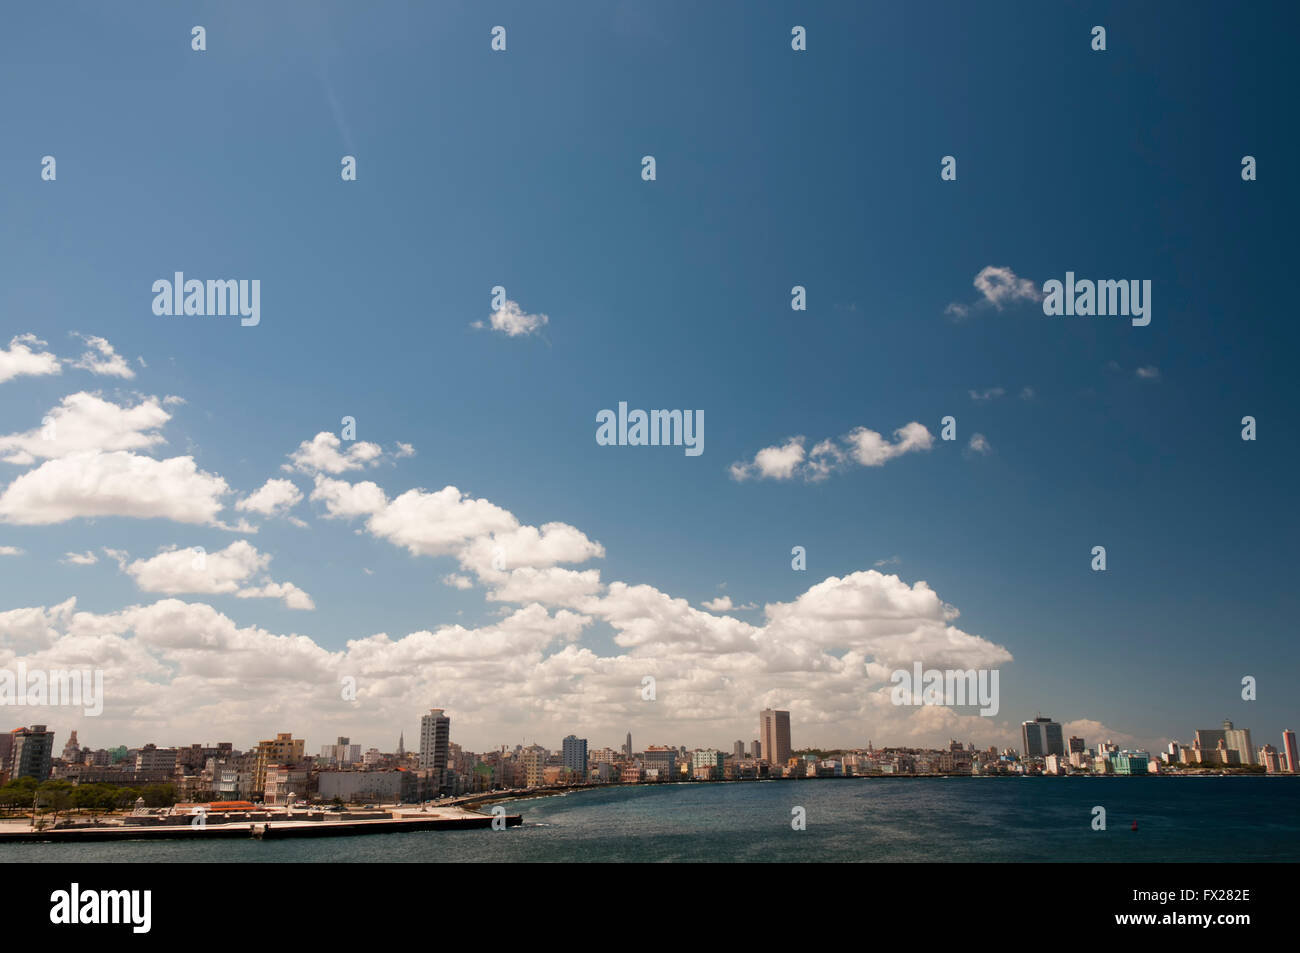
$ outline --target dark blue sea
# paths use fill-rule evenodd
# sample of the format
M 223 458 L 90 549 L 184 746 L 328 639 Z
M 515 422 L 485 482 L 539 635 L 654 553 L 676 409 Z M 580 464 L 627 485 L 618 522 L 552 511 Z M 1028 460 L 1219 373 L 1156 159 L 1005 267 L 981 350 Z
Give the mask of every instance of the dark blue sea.
M 503 831 L 448 831 L 286 841 L 135 842 L 79 845 L 41 844 L 0 846 L 0 863 L 53 861 L 70 862 L 603 862 L 607 861 L 882 862 L 1227 862 L 1300 860 L 1300 777 L 1203 777 L 1199 778 L 881 778 L 619 787 L 507 802 L 509 812 L 524 814 L 524 826 Z M 1107 830 L 1093 830 L 1094 806 L 1106 809 Z M 803 808 L 807 829 L 792 829 L 793 808 Z

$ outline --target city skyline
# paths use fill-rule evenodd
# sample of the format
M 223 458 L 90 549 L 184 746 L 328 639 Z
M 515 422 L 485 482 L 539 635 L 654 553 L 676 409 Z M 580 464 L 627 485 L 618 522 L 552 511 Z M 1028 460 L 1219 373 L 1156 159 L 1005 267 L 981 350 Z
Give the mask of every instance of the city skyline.
M 754 710 L 789 710 L 796 742 L 1016 745 L 1023 719 L 1049 708 L 1066 733 L 1157 751 L 1192 725 L 1229 719 L 1268 739 L 1297 724 L 1292 475 L 1300 459 L 1287 291 L 1292 124 L 1271 121 L 1287 107 L 1279 33 L 1216 33 L 1214 82 L 1206 81 L 1203 24 L 1141 8 L 1108 11 L 1111 49 L 1098 53 L 1072 10 L 942 7 L 943 31 L 910 9 L 800 10 L 809 46 L 794 51 L 788 10 L 613 5 L 593 11 L 580 44 L 567 23 L 536 5 L 506 4 L 510 48 L 497 54 L 478 10 L 211 9 L 202 53 L 170 4 L 146 2 L 122 9 L 87 8 L 71 33 L 25 8 L 8 15 L 8 34 L 25 38 L 0 63 L 5 89 L 40 88 L 8 103 L 0 296 L 0 670 L 102 672 L 102 715 L 71 706 L 0 705 L 0 718 L 129 743 L 205 736 L 258 739 L 293 726 L 317 739 L 419 737 L 419 712 L 443 704 L 464 744 L 484 751 L 508 738 L 620 735 L 731 746 L 755 734 Z M 996 672 L 1000 707 L 896 702 L 890 676 L 914 670 Z M 1055 287 L 1127 281 L 1134 316 L 1054 310 Z M 638 410 L 694 439 L 652 447 L 600 429 Z M 194 116 L 221 135 L 158 135 L 158 117 Z M 1242 179 L 1244 155 L 1259 157 L 1259 178 Z

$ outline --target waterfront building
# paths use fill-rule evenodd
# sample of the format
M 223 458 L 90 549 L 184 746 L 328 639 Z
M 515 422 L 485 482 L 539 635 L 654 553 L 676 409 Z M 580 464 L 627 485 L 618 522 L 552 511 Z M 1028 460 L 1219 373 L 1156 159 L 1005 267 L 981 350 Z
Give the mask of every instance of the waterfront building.
M 718 750 L 711 749 L 698 749 L 692 753 L 691 761 L 693 776 L 698 779 L 705 780 L 721 780 L 724 776 L 724 753 Z
M 284 805 L 294 801 L 301 801 L 306 799 L 309 793 L 309 779 L 310 773 L 306 768 L 294 765 L 272 764 L 267 767 L 264 791 L 264 803 L 268 805 Z
M 1278 751 L 1268 744 L 1263 744 L 1259 750 L 1260 759 L 1268 774 L 1275 774 L 1280 772 L 1281 766 Z
M 1250 764 L 1254 763 L 1255 752 L 1251 741 L 1249 729 L 1235 729 L 1232 721 L 1225 719 L 1220 729 L 1204 729 L 1196 731 L 1195 745 L 1203 751 L 1214 752 L 1221 747 L 1230 752 L 1236 752 L 1236 757 L 1232 762 L 1222 758 L 1221 763 L 1231 763 Z
M 54 732 L 47 730 L 44 724 L 33 724 L 31 728 L 21 727 L 9 732 L 8 774 L 10 779 L 31 777 L 42 783 L 50 777 L 54 743 Z
M 588 766 L 587 739 L 577 737 L 572 734 L 564 738 L 562 742 L 562 748 L 563 766 L 569 771 L 574 772 L 585 779 Z
M 544 778 L 543 774 L 548 752 L 543 746 L 533 745 L 522 750 L 522 767 L 525 787 L 540 787 L 543 783 Z
M 1034 721 L 1022 723 L 1022 739 L 1026 759 L 1043 758 L 1050 754 L 1065 756 L 1065 746 L 1061 725 L 1046 717 L 1038 716 Z
M 418 765 L 420 769 L 430 769 L 443 772 L 448 767 L 449 747 L 449 732 L 450 718 L 446 715 L 444 710 L 435 708 L 421 717 L 421 736 Z
M 1291 773 L 1297 773 L 1298 768 L 1296 735 L 1294 731 L 1287 729 L 1283 731 L 1283 739 L 1282 754 L 1285 759 L 1286 766 L 1285 770 Z
M 767 709 L 760 712 L 760 732 L 761 746 L 767 761 L 775 766 L 782 766 L 789 760 L 791 752 L 791 738 L 790 713 L 786 711 Z
M 1085 739 L 1077 736 L 1071 736 L 1068 741 L 1068 754 L 1078 753 L 1082 753 L 1086 750 Z
M 761 759 L 761 743 L 756 739 L 751 742 L 750 755 L 751 758 L 756 761 Z
M 1129 751 L 1125 749 L 1116 754 L 1109 760 L 1113 765 L 1115 775 L 1145 775 L 1149 773 L 1149 753 L 1142 751 Z
M 303 759 L 305 743 L 303 739 L 294 739 L 291 733 L 278 733 L 275 739 L 260 741 L 256 749 L 253 770 L 253 793 L 257 795 L 264 794 L 268 769 L 272 764 L 285 765 L 295 765 Z

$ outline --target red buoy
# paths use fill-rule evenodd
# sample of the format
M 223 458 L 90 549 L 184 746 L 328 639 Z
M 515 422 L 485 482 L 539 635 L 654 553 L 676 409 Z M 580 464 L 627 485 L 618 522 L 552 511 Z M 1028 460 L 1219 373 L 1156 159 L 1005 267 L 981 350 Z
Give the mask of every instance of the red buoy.
M 1131 831 L 1138 831 L 1138 824 L 1136 820 L 1134 820 L 1131 825 Z

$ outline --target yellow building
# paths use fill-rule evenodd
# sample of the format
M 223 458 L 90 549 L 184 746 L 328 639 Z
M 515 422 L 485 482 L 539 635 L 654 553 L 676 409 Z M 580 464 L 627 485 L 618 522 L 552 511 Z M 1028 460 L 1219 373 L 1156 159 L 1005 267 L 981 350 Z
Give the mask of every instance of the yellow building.
M 259 742 L 257 747 L 252 790 L 255 796 L 264 794 L 268 766 L 275 764 L 289 765 L 296 764 L 302 760 L 304 754 L 305 740 L 293 739 L 291 733 L 278 733 L 274 740 L 266 740 Z

